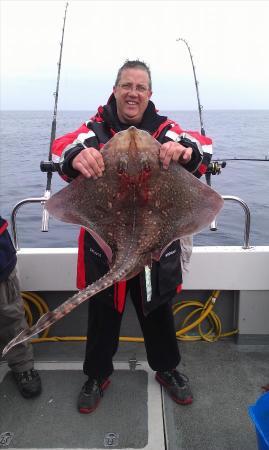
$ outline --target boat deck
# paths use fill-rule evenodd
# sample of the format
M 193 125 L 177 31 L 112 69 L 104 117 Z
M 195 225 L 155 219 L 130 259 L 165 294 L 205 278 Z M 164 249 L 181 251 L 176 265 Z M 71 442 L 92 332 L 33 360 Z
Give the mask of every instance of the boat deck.
M 237 345 L 231 338 L 213 343 L 201 342 L 180 342 L 182 361 L 180 370 L 189 376 L 194 396 L 194 404 L 187 406 L 177 405 L 162 391 L 146 361 L 144 344 L 132 343 L 120 343 L 115 362 L 115 371 L 111 378 L 111 383 L 97 409 L 90 415 L 79 414 L 76 407 L 77 395 L 85 379 L 82 369 L 84 343 L 64 342 L 34 344 L 36 368 L 40 370 L 43 386 L 43 392 L 39 398 L 27 400 L 22 398 L 18 393 L 5 363 L 0 364 L 0 448 L 29 449 L 100 449 L 113 448 L 118 449 L 181 450 L 255 450 L 257 446 L 255 430 L 248 415 L 248 406 L 254 403 L 262 392 L 262 386 L 269 383 L 269 345 Z M 135 368 L 130 366 L 129 361 L 136 358 L 138 362 Z

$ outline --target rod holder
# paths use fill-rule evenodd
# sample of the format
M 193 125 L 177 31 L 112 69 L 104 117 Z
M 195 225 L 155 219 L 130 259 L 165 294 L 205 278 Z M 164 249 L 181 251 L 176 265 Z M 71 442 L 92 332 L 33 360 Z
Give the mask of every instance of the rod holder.
M 43 232 L 48 232 L 49 226 L 49 214 L 47 210 L 45 208 L 45 204 L 48 199 L 50 198 L 51 194 L 51 192 L 47 190 L 46 189 L 44 196 L 45 199 L 46 197 L 46 201 L 40 203 L 43 205 L 42 221 L 41 228 L 42 233 Z

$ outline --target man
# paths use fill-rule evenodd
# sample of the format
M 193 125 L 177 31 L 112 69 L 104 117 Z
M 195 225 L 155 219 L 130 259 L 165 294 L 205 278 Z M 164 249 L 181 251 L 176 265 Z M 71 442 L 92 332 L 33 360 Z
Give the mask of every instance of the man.
M 181 287 L 182 279 L 180 257 L 181 250 L 179 241 L 172 243 L 158 262 L 153 262 L 151 273 L 152 302 L 146 303 L 145 273 L 143 272 L 130 280 L 118 283 L 95 296 L 89 303 L 88 329 L 85 359 L 83 369 L 88 378 L 83 386 L 78 398 L 78 408 L 81 413 L 90 413 L 97 407 L 105 389 L 110 383 L 109 377 L 113 371 L 112 359 L 117 350 L 121 321 L 127 293 L 129 291 L 143 332 L 149 365 L 156 373 L 156 380 L 162 384 L 174 401 L 183 405 L 192 403 L 192 396 L 187 377 L 179 373 L 176 368 L 180 361 L 171 306 L 171 300 Z M 96 179 L 102 176 L 104 169 L 104 162 L 99 150 L 114 134 L 133 125 L 148 132 L 162 144 L 160 150 L 160 160 L 166 170 L 171 161 L 175 161 L 200 177 L 204 173 L 210 160 L 210 153 L 202 151 L 202 143 L 208 150 L 211 145 L 211 140 L 194 132 L 186 133 L 174 122 L 166 117 L 157 114 L 154 105 L 150 100 L 152 93 L 152 87 L 150 70 L 146 64 L 138 61 L 127 61 L 119 70 L 112 95 L 104 107 L 99 107 L 97 114 L 77 130 L 57 139 L 53 146 L 53 160 L 60 163 L 61 173 L 65 181 L 70 181 L 80 173 L 86 177 Z M 98 279 L 108 271 L 108 262 L 104 253 L 92 236 L 84 230 L 80 231 L 77 279 L 78 288 L 82 288 Z
M 28 326 L 24 314 L 23 302 L 20 293 L 19 283 L 16 272 L 16 265 L 17 259 L 16 252 L 7 229 L 8 226 L 7 221 L 0 216 L 0 345 L 4 347 L 7 343 Z M 37 396 L 41 393 L 41 380 L 39 374 L 34 368 L 33 352 L 32 345 L 26 342 L 15 347 L 8 352 L 6 356 L 8 365 L 12 372 L 14 380 L 22 396 L 26 398 L 31 398 Z

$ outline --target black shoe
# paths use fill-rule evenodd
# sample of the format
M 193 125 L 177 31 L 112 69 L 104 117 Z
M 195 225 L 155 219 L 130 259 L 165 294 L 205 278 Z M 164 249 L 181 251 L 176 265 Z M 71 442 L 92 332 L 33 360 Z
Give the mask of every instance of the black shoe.
M 40 395 L 42 389 L 40 376 L 39 375 L 37 371 L 33 369 L 30 370 L 22 372 L 16 372 L 12 371 L 13 375 L 14 378 L 19 390 L 23 397 L 28 398 L 36 397 L 36 396 Z
M 158 382 L 162 385 L 173 400 L 177 403 L 184 405 L 191 404 L 193 400 L 192 394 L 190 389 L 189 382 L 188 378 L 184 375 L 179 373 L 176 369 L 168 371 L 161 372 L 157 372 L 155 377 Z
M 110 379 L 103 379 L 99 383 L 97 379 L 93 379 L 89 378 L 85 383 L 82 388 L 79 395 L 78 400 L 78 409 L 80 413 L 86 414 L 90 413 L 96 409 L 103 395 L 103 391 L 107 388 L 110 383 Z

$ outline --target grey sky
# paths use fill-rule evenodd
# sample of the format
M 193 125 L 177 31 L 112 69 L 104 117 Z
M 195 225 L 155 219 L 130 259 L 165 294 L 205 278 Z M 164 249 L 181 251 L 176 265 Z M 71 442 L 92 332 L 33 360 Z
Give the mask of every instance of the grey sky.
M 268 29 L 269 1 L 217 1 L 153 1 L 113 1 L 70 0 L 68 9 L 63 54 L 59 101 L 59 109 L 95 110 L 98 105 L 105 103 L 111 92 L 118 67 L 127 59 L 140 58 L 151 66 L 153 82 L 153 100 L 158 108 L 165 110 L 197 109 L 196 96 L 190 59 L 185 45 L 175 40 L 181 36 L 188 41 L 193 54 L 199 82 L 201 101 L 205 109 L 269 109 L 269 91 L 268 87 L 269 73 L 269 34 Z M 54 101 L 52 94 L 55 90 L 65 1 L 30 1 L 0 0 L 1 12 L 1 109 L 52 109 Z

